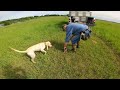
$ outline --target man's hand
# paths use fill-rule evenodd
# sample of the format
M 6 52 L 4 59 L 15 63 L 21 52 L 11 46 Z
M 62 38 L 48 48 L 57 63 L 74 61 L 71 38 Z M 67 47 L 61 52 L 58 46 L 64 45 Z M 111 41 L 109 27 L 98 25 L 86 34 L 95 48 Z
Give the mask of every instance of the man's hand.
M 67 52 L 67 48 L 65 46 L 64 48 L 64 53 L 66 53 Z
M 68 52 L 67 51 L 67 42 L 65 42 L 64 45 L 64 53 Z

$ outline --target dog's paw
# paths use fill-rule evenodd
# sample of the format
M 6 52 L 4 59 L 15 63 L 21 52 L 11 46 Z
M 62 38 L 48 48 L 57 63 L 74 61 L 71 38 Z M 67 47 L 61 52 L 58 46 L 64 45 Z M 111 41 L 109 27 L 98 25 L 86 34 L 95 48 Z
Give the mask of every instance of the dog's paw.
M 35 63 L 37 62 L 32 62 Z
M 33 63 L 37 63 L 36 62 L 32 60 Z

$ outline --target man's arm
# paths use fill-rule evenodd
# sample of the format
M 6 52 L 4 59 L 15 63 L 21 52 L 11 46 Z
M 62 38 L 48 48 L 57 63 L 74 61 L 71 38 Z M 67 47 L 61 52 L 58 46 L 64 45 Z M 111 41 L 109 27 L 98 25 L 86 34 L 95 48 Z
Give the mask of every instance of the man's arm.
M 64 45 L 64 52 L 67 52 L 67 45 L 72 36 L 71 32 L 70 32 L 66 34 L 66 37 Z
M 66 36 L 64 46 L 64 52 L 67 52 L 67 45 L 70 40 L 72 36 L 72 28 L 68 27 L 70 28 L 67 28 L 66 32 Z

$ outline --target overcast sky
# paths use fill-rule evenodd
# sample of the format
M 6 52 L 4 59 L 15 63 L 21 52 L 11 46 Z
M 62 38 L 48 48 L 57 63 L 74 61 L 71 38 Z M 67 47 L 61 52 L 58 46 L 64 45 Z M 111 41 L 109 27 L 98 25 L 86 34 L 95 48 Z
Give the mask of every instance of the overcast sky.
M 21 18 L 22 17 L 33 16 L 37 16 L 49 14 L 56 14 L 65 15 L 69 13 L 66 11 L 0 11 L 0 21 L 11 19 Z
M 11 19 L 19 18 L 23 17 L 32 16 L 36 16 L 37 15 L 38 16 L 48 14 L 56 14 L 65 15 L 69 13 L 69 11 L 0 11 L 0 21 Z M 101 19 L 111 21 L 120 22 L 120 11 L 90 11 L 92 12 L 92 16 L 93 16 L 98 19 Z

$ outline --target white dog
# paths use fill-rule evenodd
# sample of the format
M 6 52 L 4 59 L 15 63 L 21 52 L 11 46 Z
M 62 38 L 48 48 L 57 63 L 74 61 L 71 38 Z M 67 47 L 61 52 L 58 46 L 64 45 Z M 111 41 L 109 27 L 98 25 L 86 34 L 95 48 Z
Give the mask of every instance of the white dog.
M 11 49 L 17 52 L 22 53 L 27 53 L 28 56 L 30 56 L 32 62 L 35 63 L 37 63 L 34 61 L 35 57 L 35 51 L 40 51 L 45 53 L 46 55 L 46 51 L 44 50 L 46 46 L 47 50 L 48 50 L 48 47 L 52 47 L 51 43 L 48 41 L 46 42 L 42 42 L 37 44 L 30 47 L 26 50 L 24 51 L 20 51 L 10 47 Z

